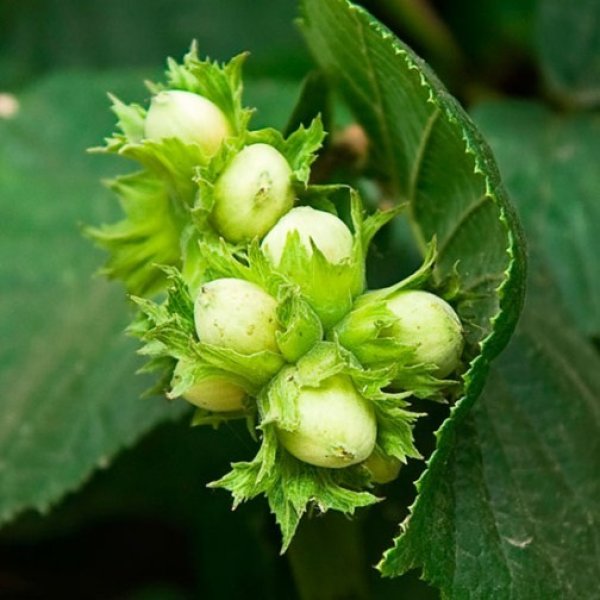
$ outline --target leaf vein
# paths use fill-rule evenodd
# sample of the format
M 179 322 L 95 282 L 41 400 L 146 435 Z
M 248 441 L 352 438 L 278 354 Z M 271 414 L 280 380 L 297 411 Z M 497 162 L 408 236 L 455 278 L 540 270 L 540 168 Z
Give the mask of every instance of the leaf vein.
M 480 196 L 477 200 L 466 209 L 453 224 L 446 236 L 438 245 L 438 256 L 442 256 L 445 252 L 452 241 L 467 221 L 483 207 L 484 207 L 487 201 L 493 202 L 493 198 L 486 193 L 485 193 Z
M 417 189 L 418 178 L 420 174 L 424 156 L 431 139 L 431 135 L 435 125 L 441 113 L 441 109 L 437 105 L 428 118 L 424 126 L 419 142 L 415 159 L 412 166 L 410 178 L 409 191 L 409 200 L 411 204 L 414 202 Z

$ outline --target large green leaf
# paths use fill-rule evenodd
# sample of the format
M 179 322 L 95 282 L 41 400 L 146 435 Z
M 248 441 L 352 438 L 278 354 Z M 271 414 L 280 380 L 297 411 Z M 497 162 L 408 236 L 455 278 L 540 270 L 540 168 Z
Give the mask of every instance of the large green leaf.
M 92 277 L 101 257 L 80 234 L 78 223 L 106 217 L 112 201 L 98 183 L 99 176 L 109 174 L 110 166 L 85 155 L 85 149 L 108 130 L 105 88 L 127 90 L 126 80 L 80 75 L 63 75 L 46 80 L 21 97 L 21 110 L 14 119 L 0 122 L 0 200 L 2 208 L 2 235 L 0 239 L 0 279 L 3 291 L 0 297 L 0 337 L 4 342 L 0 350 L 1 418 L 0 425 L 0 522 L 29 507 L 45 510 L 64 493 L 79 486 L 94 468 L 106 466 L 119 449 L 131 443 L 158 421 L 180 413 L 161 399 L 139 399 L 148 382 L 133 373 L 140 364 L 135 357 L 135 344 L 122 334 L 129 316 L 123 290 Z
M 583 600 L 597 598 L 597 579 L 600 560 L 600 479 L 600 358 L 560 312 L 546 282 L 530 300 L 512 342 L 493 366 L 483 394 L 467 418 L 455 429 L 453 447 L 445 454 L 445 464 L 431 464 L 439 476 L 421 481 L 418 509 L 404 526 L 407 532 L 385 556 L 380 568 L 388 576 L 421 566 L 426 580 L 440 587 L 444 598 L 544 600 L 555 598 Z
M 477 345 L 486 338 L 484 363 L 505 344 L 513 327 L 520 308 L 523 264 L 522 244 L 513 213 L 501 186 L 491 153 L 469 118 L 422 61 L 407 47 L 363 10 L 344 0 L 303 0 L 304 34 L 317 61 L 340 90 L 371 137 L 373 165 L 387 182 L 395 199 L 409 201 L 415 233 L 422 247 L 435 235 L 438 241 L 438 275 L 443 278 L 451 275 L 456 267 L 464 300 L 457 308 L 468 325 L 468 335 L 473 355 L 478 353 Z
M 67 491 L 77 488 L 97 466 L 105 467 L 120 448 L 129 445 L 158 421 L 181 414 L 182 406 L 170 406 L 161 398 L 140 399 L 141 392 L 149 387 L 149 379 L 134 375 L 141 362 L 135 357 L 136 343 L 126 338 L 123 331 L 130 317 L 123 289 L 92 276 L 103 258 L 81 234 L 80 225 L 113 220 L 118 203 L 100 184 L 100 178 L 110 176 L 128 164 L 85 154 L 85 148 L 95 145 L 111 130 L 113 118 L 105 91 L 110 90 L 124 98 L 134 99 L 143 95 L 143 73 L 118 74 L 58 74 L 43 81 L 20 96 L 21 110 L 12 120 L 0 120 L 0 209 L 2 216 L 0 243 L 0 340 L 0 381 L 3 391 L 0 401 L 0 522 L 29 507 L 45 510 Z M 276 86 L 261 82 L 251 86 L 249 97 L 263 101 L 258 118 L 264 125 L 277 121 L 282 127 L 288 116 L 280 109 L 270 113 L 269 106 L 292 107 L 297 86 Z
M 554 113 L 540 105 L 528 102 L 488 102 L 476 108 L 474 116 L 493 148 L 505 183 L 515 202 L 528 233 L 530 247 L 550 269 L 559 286 L 565 305 L 581 331 L 587 335 L 600 336 L 600 281 L 597 258 L 600 253 L 600 238 L 598 234 L 600 213 L 600 114 L 578 114 L 567 116 Z
M 406 535 L 400 538 L 380 566 L 385 574 L 396 574 L 414 567 L 422 567 L 426 578 L 440 587 L 447 598 L 594 598 L 599 532 L 593 516 L 599 514 L 598 489 L 600 414 L 600 363 L 592 350 L 560 313 L 563 302 L 586 334 L 598 334 L 594 258 L 598 242 L 592 232 L 598 219 L 597 116 L 560 117 L 537 105 L 515 102 L 480 106 L 475 115 L 496 153 L 508 188 L 516 199 L 529 234 L 531 250 L 536 253 L 534 295 L 510 348 L 494 365 L 484 393 L 464 423 L 453 433 L 454 445 L 443 446 L 419 488 L 419 500 L 409 521 L 404 524 Z M 536 270 L 546 262 L 559 281 L 562 299 L 548 290 L 548 275 Z
M 537 48 L 542 70 L 551 89 L 568 104 L 577 104 L 585 106 L 598 106 L 600 102 L 600 2 L 596 0 L 579 0 L 575 2 L 566 2 L 562 0 L 539 0 L 537 27 Z
M 416 237 L 422 243 L 437 235 L 439 252 L 437 270 L 442 279 L 456 270 L 463 301 L 458 304 L 458 311 L 467 327 L 467 336 L 473 360 L 464 378 L 464 396 L 455 406 L 437 434 L 437 447 L 420 482 L 421 489 L 435 486 L 447 473 L 449 455 L 453 452 L 458 429 L 481 390 L 490 360 L 503 348 L 513 329 L 522 303 L 524 262 L 522 242 L 513 212 L 506 198 L 490 151 L 469 118 L 420 59 L 365 12 L 344 0 L 304 0 L 304 29 L 310 47 L 323 69 L 338 86 L 370 136 L 373 149 L 372 161 L 399 200 L 409 200 Z M 415 522 L 428 518 L 429 506 L 426 498 L 416 502 L 412 509 Z M 436 555 L 436 543 L 428 547 Z M 417 527 L 413 535 L 422 535 Z

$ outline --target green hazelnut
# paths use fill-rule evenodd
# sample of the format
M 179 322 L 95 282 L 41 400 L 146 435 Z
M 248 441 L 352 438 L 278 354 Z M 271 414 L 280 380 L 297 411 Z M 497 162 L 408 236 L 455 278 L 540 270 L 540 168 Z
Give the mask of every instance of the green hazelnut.
M 205 97 L 191 92 L 179 90 L 170 90 L 160 92 L 152 98 L 151 104 L 146 116 L 145 125 L 145 135 L 148 140 L 159 140 L 167 138 L 177 138 L 188 144 L 197 144 L 208 157 L 215 154 L 221 145 L 224 139 L 232 135 L 230 123 L 220 108 Z
M 239 386 L 221 377 L 212 377 L 203 380 L 193 385 L 184 392 L 182 397 L 189 402 L 205 410 L 219 412 L 227 412 L 243 410 L 244 406 L 243 401 L 246 396 L 245 390 Z
M 397 458 L 384 455 L 381 452 L 374 451 L 362 465 L 369 471 L 372 481 L 376 483 L 383 484 L 388 483 L 396 479 L 400 471 L 402 463 Z
M 280 265 L 288 235 L 294 231 L 298 233 L 302 245 L 309 255 L 313 253 L 313 243 L 330 263 L 335 265 L 352 258 L 353 240 L 352 234 L 344 222 L 332 214 L 304 206 L 295 208 L 282 217 L 264 239 L 262 243 L 262 250 L 276 268 Z
M 244 280 L 232 278 L 222 278 L 202 285 L 195 302 L 194 315 L 196 330 L 201 342 L 234 350 L 242 354 L 252 354 L 263 351 L 278 352 L 276 333 L 278 328 L 277 311 L 277 301 L 260 287 L 253 283 Z
M 302 388 L 297 399 L 297 407 L 299 418 L 298 427 L 293 431 L 278 429 L 279 440 L 288 452 L 300 460 L 319 467 L 341 468 L 362 462 L 372 453 L 375 445 L 377 431 L 375 414 L 371 403 L 358 393 L 349 377 L 338 375 L 325 380 L 318 388 Z
M 220 175 L 214 187 L 214 204 L 211 218 L 215 227 L 224 238 L 231 242 L 236 243 L 263 237 L 279 219 L 283 215 L 294 205 L 294 192 L 292 182 L 292 169 L 283 155 L 271 145 L 260 143 L 247 146 L 237 154 Z
M 387 308 L 393 313 L 397 320 L 392 326 L 383 331 L 384 335 L 393 337 L 401 343 L 414 348 L 414 356 L 412 360 L 416 363 L 434 364 L 436 368 L 434 375 L 440 378 L 446 377 L 456 369 L 459 363 L 464 344 L 462 325 L 456 313 L 450 305 L 441 298 L 431 293 L 420 290 L 406 290 L 398 293 L 387 302 Z

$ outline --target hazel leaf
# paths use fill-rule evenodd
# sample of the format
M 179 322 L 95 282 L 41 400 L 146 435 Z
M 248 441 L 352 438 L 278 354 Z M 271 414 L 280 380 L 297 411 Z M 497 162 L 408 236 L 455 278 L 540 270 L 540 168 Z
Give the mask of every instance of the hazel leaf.
M 442 281 L 453 274 L 457 280 L 456 309 L 465 328 L 467 370 L 462 379 L 463 394 L 438 433 L 437 446 L 452 447 L 452 433 L 467 416 L 481 391 L 491 362 L 506 345 L 513 331 L 523 303 L 525 271 L 524 241 L 513 209 L 502 186 L 492 153 L 471 120 L 422 59 L 363 9 L 346 0 L 302 0 L 303 32 L 316 61 L 348 103 L 371 140 L 371 165 L 396 201 L 409 203 L 408 215 L 417 241 L 425 254 L 427 240 L 437 239 L 436 279 Z M 434 453 L 425 476 L 434 480 L 441 477 L 446 467 L 441 453 Z M 426 515 L 426 502 L 418 497 L 411 514 Z M 395 544 L 400 547 L 412 524 L 410 520 Z M 416 561 L 408 558 L 402 566 L 414 566 Z M 404 569 L 398 568 L 388 573 L 400 574 Z

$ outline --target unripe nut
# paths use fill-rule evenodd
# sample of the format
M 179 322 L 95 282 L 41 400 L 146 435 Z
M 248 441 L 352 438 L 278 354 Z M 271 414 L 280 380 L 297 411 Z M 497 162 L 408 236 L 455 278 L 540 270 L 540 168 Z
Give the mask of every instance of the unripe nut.
M 283 155 L 271 145 L 260 143 L 247 146 L 237 154 L 221 174 L 214 187 L 214 205 L 212 215 L 212 222 L 221 235 L 229 241 L 235 243 L 263 237 L 279 219 L 283 215 L 293 206 L 294 198 L 291 167 Z
M 203 96 L 186 91 L 178 90 L 170 90 L 160 92 L 154 96 L 146 116 L 145 125 L 145 135 L 148 140 L 159 140 L 167 138 L 177 138 L 185 143 L 198 145 L 207 156 L 211 156 L 215 154 L 225 138 L 232 135 L 231 126 L 226 116 L 218 106 Z
M 437 366 L 434 375 L 440 378 L 444 378 L 454 371 L 459 363 L 464 344 L 461 322 L 452 307 L 441 298 L 431 293 L 420 290 L 409 290 L 400 292 L 387 302 L 387 308 L 399 319 L 383 334 L 391 336 L 401 343 L 414 347 L 415 354 L 412 360 L 416 363 L 427 363 Z
M 362 465 L 370 472 L 371 480 L 376 483 L 383 484 L 388 483 L 396 479 L 400 471 L 402 463 L 394 457 L 389 456 L 385 456 L 378 452 L 373 452 Z
M 328 261 L 333 264 L 338 264 L 352 257 L 353 239 L 352 234 L 344 222 L 334 215 L 329 213 L 304 206 L 295 208 L 282 217 L 264 239 L 262 245 L 262 250 L 276 267 L 280 264 L 288 236 L 292 231 L 297 231 L 301 242 L 306 251 L 311 255 L 313 251 L 311 240 Z
M 338 375 L 325 380 L 318 388 L 303 388 L 297 399 L 297 408 L 299 416 L 299 424 L 295 431 L 278 430 L 279 440 L 289 453 L 302 461 L 319 467 L 342 468 L 364 461 L 373 451 L 375 444 L 377 431 L 375 414 L 372 405 L 358 393 L 349 377 Z
M 242 354 L 252 354 L 263 351 L 278 352 L 276 333 L 278 326 L 276 300 L 261 288 L 253 283 L 244 280 L 232 278 L 223 278 L 204 284 L 199 291 L 194 308 L 194 317 L 197 334 L 201 342 L 234 350 Z
M 189 402 L 205 410 L 217 412 L 228 412 L 242 410 L 244 409 L 243 401 L 246 395 L 245 390 L 239 386 L 221 377 L 212 377 L 203 380 L 193 385 L 184 392 L 182 397 Z

